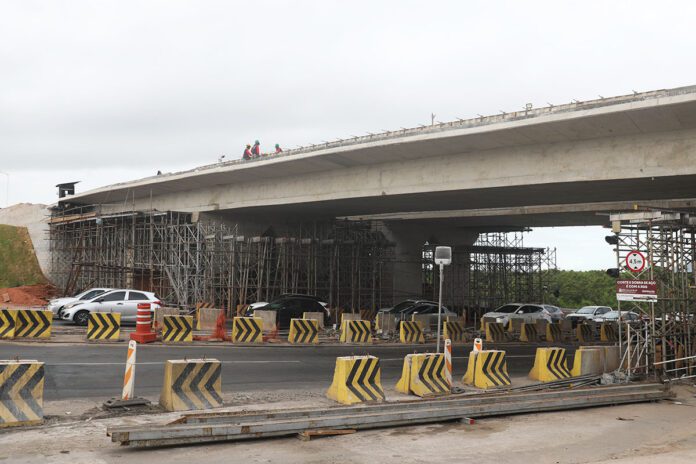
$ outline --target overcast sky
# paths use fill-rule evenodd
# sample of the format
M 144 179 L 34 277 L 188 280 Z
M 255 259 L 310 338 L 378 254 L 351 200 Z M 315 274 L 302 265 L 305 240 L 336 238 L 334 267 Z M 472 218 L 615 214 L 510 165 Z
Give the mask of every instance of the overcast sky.
M 245 143 L 260 139 L 265 150 L 277 142 L 286 147 L 429 123 L 431 111 L 442 121 L 521 109 L 529 101 L 536 106 L 693 84 L 696 78 L 695 2 L 586 1 L 577 2 L 491 1 L 239 1 L 0 1 L 0 172 L 0 205 L 31 202 L 49 203 L 56 199 L 55 183 L 77 180 L 80 191 L 111 183 L 214 162 L 220 154 L 238 158 Z M 605 234 L 601 228 L 546 229 L 529 235 L 528 244 L 557 246 L 562 268 L 586 269 L 610 267 L 614 258 L 602 238 Z M 4 189 L 9 176 L 9 199 Z

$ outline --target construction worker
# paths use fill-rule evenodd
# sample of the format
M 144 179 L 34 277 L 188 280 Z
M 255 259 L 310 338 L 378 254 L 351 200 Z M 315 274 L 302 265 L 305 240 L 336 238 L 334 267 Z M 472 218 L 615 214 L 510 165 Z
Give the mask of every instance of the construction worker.
M 250 160 L 252 157 L 251 145 L 249 144 L 247 144 L 245 149 L 243 153 L 243 157 L 241 157 L 245 160 Z
M 280 144 L 275 144 L 275 153 L 278 154 L 283 152 L 281 151 L 283 151 L 279 145 Z
M 257 140 L 256 140 L 251 150 L 253 156 L 255 157 L 259 157 L 261 153 L 260 152 L 260 142 Z

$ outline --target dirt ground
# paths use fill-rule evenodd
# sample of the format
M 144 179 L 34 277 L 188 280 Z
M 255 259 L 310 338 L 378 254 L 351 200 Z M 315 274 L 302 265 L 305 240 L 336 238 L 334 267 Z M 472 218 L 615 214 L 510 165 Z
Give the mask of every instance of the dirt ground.
M 92 410 L 79 417 L 64 416 L 71 405 L 65 402 L 46 407 L 54 414 L 62 412 L 61 420 L 51 419 L 43 427 L 9 430 L 0 433 L 0 463 L 124 463 L 143 462 L 162 464 L 201 462 L 210 463 L 378 463 L 386 464 L 454 462 L 505 463 L 696 463 L 696 386 L 676 387 L 677 397 L 674 401 L 484 419 L 470 425 L 455 423 L 395 428 L 360 432 L 352 435 L 324 438 L 306 442 L 291 438 L 144 450 L 125 448 L 112 443 L 105 433 L 107 425 L 162 423 L 178 417 L 178 413 L 156 414 L 101 418 Z M 238 394 L 234 399 L 237 406 L 225 409 L 263 409 L 327 405 L 319 392 L 279 392 L 271 395 Z M 85 409 L 85 403 L 75 409 Z

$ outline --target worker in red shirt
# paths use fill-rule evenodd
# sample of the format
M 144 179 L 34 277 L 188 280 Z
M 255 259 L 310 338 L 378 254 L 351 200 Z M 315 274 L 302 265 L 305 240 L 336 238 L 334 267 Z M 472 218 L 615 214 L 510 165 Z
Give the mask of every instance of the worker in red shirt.
M 251 145 L 247 144 L 245 149 L 243 153 L 243 157 L 241 157 L 245 160 L 250 160 L 252 157 Z
M 280 144 L 275 144 L 275 153 L 278 154 L 283 152 L 283 151 L 279 145 Z
M 252 154 L 254 157 L 258 157 L 261 155 L 260 150 L 260 142 L 257 140 L 256 140 L 251 150 Z

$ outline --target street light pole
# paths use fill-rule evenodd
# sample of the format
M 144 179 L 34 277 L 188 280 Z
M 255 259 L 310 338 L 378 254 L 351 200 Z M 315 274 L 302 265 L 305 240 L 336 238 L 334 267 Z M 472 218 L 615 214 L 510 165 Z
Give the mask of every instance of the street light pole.
M 442 304 L 442 298 L 443 278 L 444 264 L 440 262 L 439 267 L 440 274 L 439 275 L 439 287 L 438 310 L 438 316 L 437 339 L 437 353 L 440 354 L 441 332 L 441 326 Z

